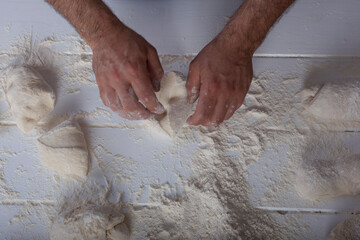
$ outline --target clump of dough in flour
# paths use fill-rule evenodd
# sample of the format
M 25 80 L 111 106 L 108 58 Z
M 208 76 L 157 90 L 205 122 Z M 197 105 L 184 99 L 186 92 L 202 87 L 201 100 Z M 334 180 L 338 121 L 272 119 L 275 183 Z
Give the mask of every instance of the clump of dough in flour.
M 360 121 L 360 81 L 355 82 L 345 82 L 342 84 L 327 83 L 319 88 L 306 89 L 301 92 L 302 100 L 305 106 L 306 111 L 316 117 L 323 120 L 342 121 Z
M 356 216 L 351 218 L 350 218 L 340 223 L 332 230 L 327 239 L 328 240 L 356 240 L 360 239 L 360 216 Z
M 180 73 L 176 72 L 170 72 L 166 74 L 162 80 L 160 92 L 156 93 L 158 99 L 167 111 L 164 114 L 156 116 L 156 119 L 159 123 L 162 129 L 166 132 L 172 137 L 178 132 L 185 123 L 192 110 L 192 105 L 187 104 L 187 93 L 185 85 L 186 81 L 184 76 Z
M 17 65 L 6 69 L 3 87 L 7 101 L 10 107 L 12 114 L 16 121 L 17 125 L 23 132 L 27 132 L 33 129 L 41 119 L 48 115 L 54 108 L 55 100 L 55 94 L 53 90 L 50 86 L 37 71 L 30 67 L 26 66 L 17 67 Z
M 314 200 L 318 200 L 331 198 L 343 195 L 355 195 L 360 193 L 360 176 L 359 172 L 360 168 L 360 155 L 348 150 L 344 144 L 337 142 L 337 139 L 331 135 L 327 135 L 322 138 L 310 143 L 308 147 L 304 151 L 303 158 L 298 169 L 297 167 L 296 188 L 300 196 L 305 199 Z
M 76 177 L 77 176 L 83 177 L 87 175 L 89 163 L 88 150 L 84 135 L 78 123 L 73 119 L 65 121 L 40 137 L 38 139 L 38 146 L 40 154 L 41 163 L 45 166 L 63 175 L 72 176 Z
M 107 188 L 104 186 L 97 186 L 86 182 L 81 188 L 76 190 L 63 200 L 60 204 L 57 215 L 53 221 L 50 232 L 50 240 L 57 240 L 128 240 L 130 236 L 129 230 L 127 226 L 124 222 L 125 217 L 121 212 L 122 202 L 112 203 L 108 202 L 106 198 L 107 194 L 104 194 L 103 188 Z

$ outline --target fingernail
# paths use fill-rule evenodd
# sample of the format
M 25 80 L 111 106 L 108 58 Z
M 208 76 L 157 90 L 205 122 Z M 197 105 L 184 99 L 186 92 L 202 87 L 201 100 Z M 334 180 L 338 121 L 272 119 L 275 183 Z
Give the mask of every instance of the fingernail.
M 160 89 L 160 80 L 154 80 L 154 90 L 159 91 Z
M 159 114 L 163 114 L 165 111 L 165 109 L 161 103 L 157 100 L 157 106 L 154 112 L 154 113 Z

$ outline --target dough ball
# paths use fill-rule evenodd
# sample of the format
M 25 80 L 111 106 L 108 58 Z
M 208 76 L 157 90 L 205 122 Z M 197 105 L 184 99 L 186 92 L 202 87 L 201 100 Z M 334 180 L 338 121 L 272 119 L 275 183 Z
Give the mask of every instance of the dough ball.
M 89 163 L 87 146 L 84 135 L 80 127 L 76 121 L 71 119 L 62 123 L 53 129 L 41 136 L 38 140 L 38 146 L 40 154 L 40 159 L 42 164 L 47 167 L 63 175 L 72 176 L 78 176 L 82 177 L 87 175 Z
M 55 99 L 55 94 L 53 90 L 38 72 L 32 68 L 23 66 L 24 67 L 12 67 L 7 71 L 5 79 L 4 90 L 12 114 L 16 121 L 17 125 L 23 132 L 27 132 L 34 128 L 40 120 L 49 114 L 54 109 Z
M 356 240 L 360 239 L 360 216 L 356 216 L 342 222 L 335 227 L 331 232 L 328 237 L 327 240 Z
M 185 77 L 181 73 L 175 72 L 170 72 L 166 74 L 162 80 L 160 92 L 156 93 L 158 99 L 167 111 L 164 114 L 156 116 L 156 119 L 163 130 L 167 133 L 172 137 L 180 130 L 185 123 L 192 110 L 192 105 L 187 104 L 187 93 L 185 85 L 186 84 Z
M 346 145 L 338 142 L 340 140 L 330 135 L 325 135 L 324 137 L 319 139 L 316 141 L 311 141 L 304 151 L 301 162 L 297 169 L 296 184 L 296 188 L 300 196 L 305 199 L 314 200 L 318 200 L 327 199 L 343 195 L 355 195 L 360 193 L 360 176 L 359 172 L 360 166 L 360 154 L 355 154 L 348 150 Z
M 342 84 L 326 83 L 317 91 L 304 90 L 304 94 L 301 94 L 307 99 L 303 99 L 307 112 L 308 112 L 316 117 L 324 120 L 347 121 L 360 121 L 360 82 L 345 82 Z

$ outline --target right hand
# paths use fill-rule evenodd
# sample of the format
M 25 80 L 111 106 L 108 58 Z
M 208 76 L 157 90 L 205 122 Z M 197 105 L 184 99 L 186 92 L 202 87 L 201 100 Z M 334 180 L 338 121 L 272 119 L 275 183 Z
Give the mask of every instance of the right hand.
M 104 104 L 122 117 L 131 120 L 137 120 L 150 118 L 153 113 L 160 114 L 165 111 L 163 107 L 156 97 L 155 92 L 160 90 L 160 81 L 164 73 L 155 48 L 148 43 L 143 37 L 125 26 L 107 31 L 107 34 L 103 34 L 102 38 L 97 41 L 92 48 L 93 52 L 93 68 L 100 93 L 101 98 Z

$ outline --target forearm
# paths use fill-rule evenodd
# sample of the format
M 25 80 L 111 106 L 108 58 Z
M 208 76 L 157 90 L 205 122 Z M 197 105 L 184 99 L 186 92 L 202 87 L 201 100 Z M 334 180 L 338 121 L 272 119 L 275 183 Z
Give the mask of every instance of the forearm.
M 228 45 L 232 47 L 234 53 L 248 55 L 252 56 L 255 51 L 260 45 L 265 38 L 267 33 L 271 27 L 282 14 L 295 0 L 246 0 L 233 16 L 220 35 L 226 38 Z
M 50 4 L 59 12 L 74 26 L 77 31 L 86 42 L 93 48 L 96 43 L 100 41 L 103 36 L 107 33 L 111 33 L 114 28 L 120 29 L 125 27 L 115 15 L 111 11 L 101 0 L 45 0 Z

